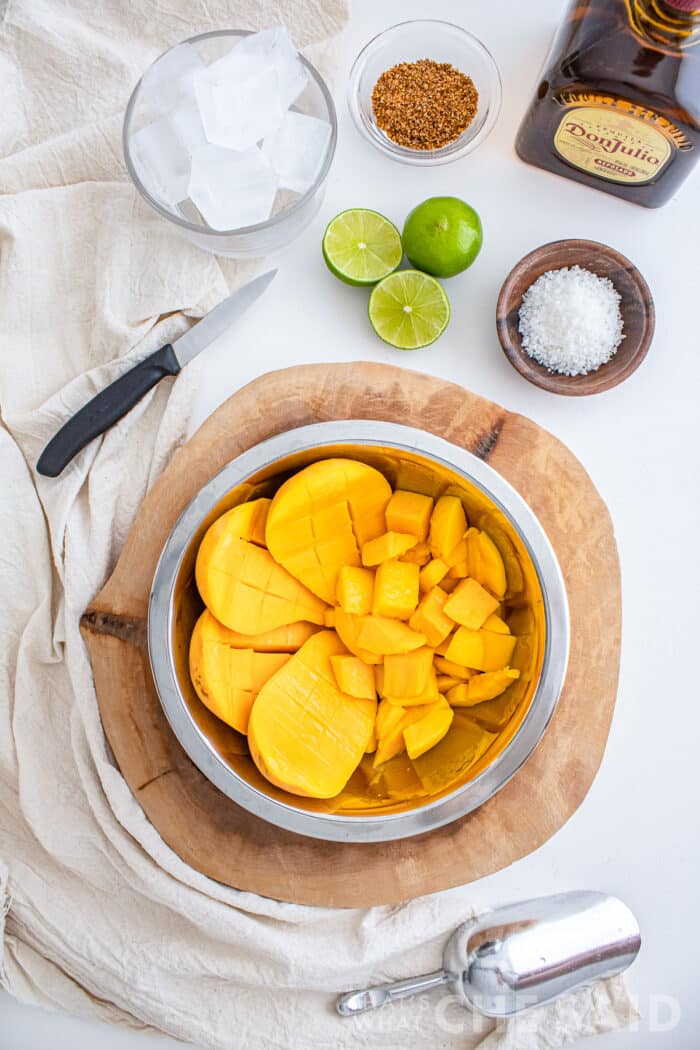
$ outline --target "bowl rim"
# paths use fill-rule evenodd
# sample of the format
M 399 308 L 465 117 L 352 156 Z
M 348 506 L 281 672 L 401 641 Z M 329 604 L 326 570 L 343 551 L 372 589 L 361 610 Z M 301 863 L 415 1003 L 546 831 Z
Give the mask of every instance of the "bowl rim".
M 373 36 L 358 53 L 352 65 L 348 79 L 347 100 L 353 122 L 364 138 L 386 155 L 403 163 L 424 166 L 445 164 L 465 156 L 472 152 L 488 137 L 496 123 L 501 112 L 503 92 L 500 70 L 492 53 L 480 38 L 463 27 L 445 19 L 409 19 L 391 25 Z M 464 38 L 483 55 L 492 80 L 492 99 L 485 121 L 473 137 L 461 142 L 462 138 L 469 130 L 469 126 L 454 140 L 435 150 L 414 150 L 394 142 L 387 136 L 382 138 L 371 131 L 360 110 L 358 99 L 360 79 L 368 59 L 388 35 L 407 27 L 422 25 L 438 26 L 453 31 Z
M 253 446 L 223 467 L 195 496 L 175 523 L 157 563 L 149 600 L 147 630 L 149 659 L 156 689 L 166 718 L 187 755 L 211 782 L 242 808 L 283 829 L 326 841 L 377 842 L 405 838 L 437 829 L 477 808 L 506 784 L 530 757 L 550 722 L 563 687 L 568 663 L 570 636 L 569 610 L 564 581 L 554 550 L 536 515 L 515 489 L 482 459 L 434 434 L 399 424 L 368 420 L 344 420 L 311 424 L 279 433 Z M 175 587 L 186 551 L 201 523 L 229 491 L 288 455 L 352 444 L 403 451 L 429 459 L 474 484 L 497 506 L 516 530 L 531 557 L 543 597 L 545 620 L 544 656 L 539 679 L 526 716 L 510 743 L 480 775 L 454 790 L 419 807 L 390 814 L 354 816 L 303 810 L 274 798 L 251 785 L 224 761 L 192 718 L 179 686 L 172 650 Z
M 124 159 L 130 179 L 142 197 L 158 214 L 182 228 L 202 236 L 221 238 L 251 234 L 272 228 L 304 206 L 316 193 L 323 184 L 331 167 L 337 145 L 338 131 L 337 111 L 329 88 L 324 79 L 316 68 L 302 53 L 297 51 L 299 58 L 321 91 L 328 110 L 328 121 L 331 127 L 331 134 L 323 163 L 312 185 L 290 205 L 261 223 L 225 230 L 218 230 L 191 222 L 168 209 L 155 198 L 144 185 L 135 169 L 128 144 L 132 115 L 146 70 L 138 80 L 129 98 L 123 119 L 121 140 Z M 242 37 L 252 35 L 258 31 L 239 29 L 222 29 L 204 32 L 184 39 L 168 48 L 155 58 L 146 69 L 149 69 L 167 53 L 182 44 L 194 44 L 207 39 L 230 36 Z
M 496 325 L 499 342 L 505 356 L 513 368 L 530 383 L 548 392 L 564 396 L 591 396 L 614 388 L 630 377 L 643 362 L 651 346 L 655 329 L 655 305 L 649 285 L 638 267 L 620 251 L 602 242 L 583 238 L 561 238 L 538 246 L 527 253 L 516 262 L 505 278 L 499 292 L 496 308 Z M 562 264 L 553 261 L 551 269 L 560 269 L 564 266 L 580 265 L 584 269 L 592 253 L 605 256 L 626 271 L 638 290 L 645 304 L 643 328 L 634 352 L 620 365 L 616 354 L 597 369 L 584 375 L 568 376 L 562 373 L 551 373 L 527 354 L 520 341 L 513 341 L 507 321 L 516 304 L 509 305 L 513 296 L 513 284 L 520 273 L 532 271 L 543 260 L 566 248 L 576 248 L 580 257 Z M 604 377 L 618 365 L 618 371 L 605 383 L 595 383 L 596 378 Z M 586 380 L 596 384 L 597 389 L 586 389 Z

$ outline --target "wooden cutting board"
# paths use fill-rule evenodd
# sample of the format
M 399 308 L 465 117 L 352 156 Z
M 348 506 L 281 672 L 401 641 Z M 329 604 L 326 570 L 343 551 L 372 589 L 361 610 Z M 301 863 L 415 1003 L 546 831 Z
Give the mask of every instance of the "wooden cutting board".
M 83 616 L 81 626 L 92 662 L 100 711 L 107 738 L 124 777 L 162 838 L 183 860 L 210 877 L 237 888 L 288 901 L 327 906 L 363 906 L 394 902 L 468 882 L 495 872 L 542 845 L 567 821 L 584 799 L 602 759 L 615 702 L 620 652 L 620 571 L 615 540 L 608 510 L 579 461 L 561 442 L 535 424 L 449 382 L 396 367 L 360 362 L 294 367 L 262 376 L 235 394 L 214 413 L 188 443 L 177 452 L 141 507 L 112 576 Z M 326 843 L 280 830 L 244 811 L 210 784 L 184 754 L 162 712 L 151 676 L 146 645 L 146 619 L 150 587 L 159 554 L 176 519 L 198 490 L 231 459 L 261 440 L 284 430 L 318 421 L 352 418 L 392 421 L 428 430 L 484 458 L 520 492 L 540 519 L 556 551 L 566 582 L 571 614 L 572 648 L 566 683 L 554 717 L 542 741 L 516 777 L 476 812 L 434 832 L 402 841 L 373 844 Z

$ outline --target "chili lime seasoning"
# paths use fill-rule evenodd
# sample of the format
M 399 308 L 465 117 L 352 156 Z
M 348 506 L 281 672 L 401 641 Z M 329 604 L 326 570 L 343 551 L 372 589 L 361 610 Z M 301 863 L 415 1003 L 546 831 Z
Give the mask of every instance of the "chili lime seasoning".
M 429 59 L 422 59 L 414 62 L 405 62 L 393 66 L 379 76 L 372 93 L 372 106 L 378 126 L 397 144 L 413 149 L 424 150 L 437 149 L 455 140 L 469 125 L 477 112 L 478 93 L 472 79 L 449 63 L 439 63 Z

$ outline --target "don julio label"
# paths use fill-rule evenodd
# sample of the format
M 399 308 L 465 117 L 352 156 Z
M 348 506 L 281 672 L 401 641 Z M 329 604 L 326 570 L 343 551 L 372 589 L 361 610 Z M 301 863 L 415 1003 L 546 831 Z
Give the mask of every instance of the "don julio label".
M 656 178 L 671 158 L 673 145 L 662 133 L 642 120 L 613 110 L 589 106 L 569 109 L 562 118 L 554 136 L 554 145 L 561 157 L 578 168 L 601 178 L 620 183 L 642 184 Z

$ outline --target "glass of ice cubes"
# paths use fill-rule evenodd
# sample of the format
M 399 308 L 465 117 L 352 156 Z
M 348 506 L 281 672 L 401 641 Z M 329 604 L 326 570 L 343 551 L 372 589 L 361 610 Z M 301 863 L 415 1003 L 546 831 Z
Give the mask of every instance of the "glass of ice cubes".
M 215 31 L 196 36 L 166 51 L 148 68 L 134 90 L 126 110 L 123 131 L 125 164 L 138 191 L 153 209 L 176 226 L 183 236 L 209 252 L 234 258 L 259 257 L 284 248 L 308 225 L 320 207 L 336 144 L 337 126 L 335 109 L 329 90 L 317 70 L 294 48 L 284 27 L 276 26 L 257 33 L 234 30 Z

